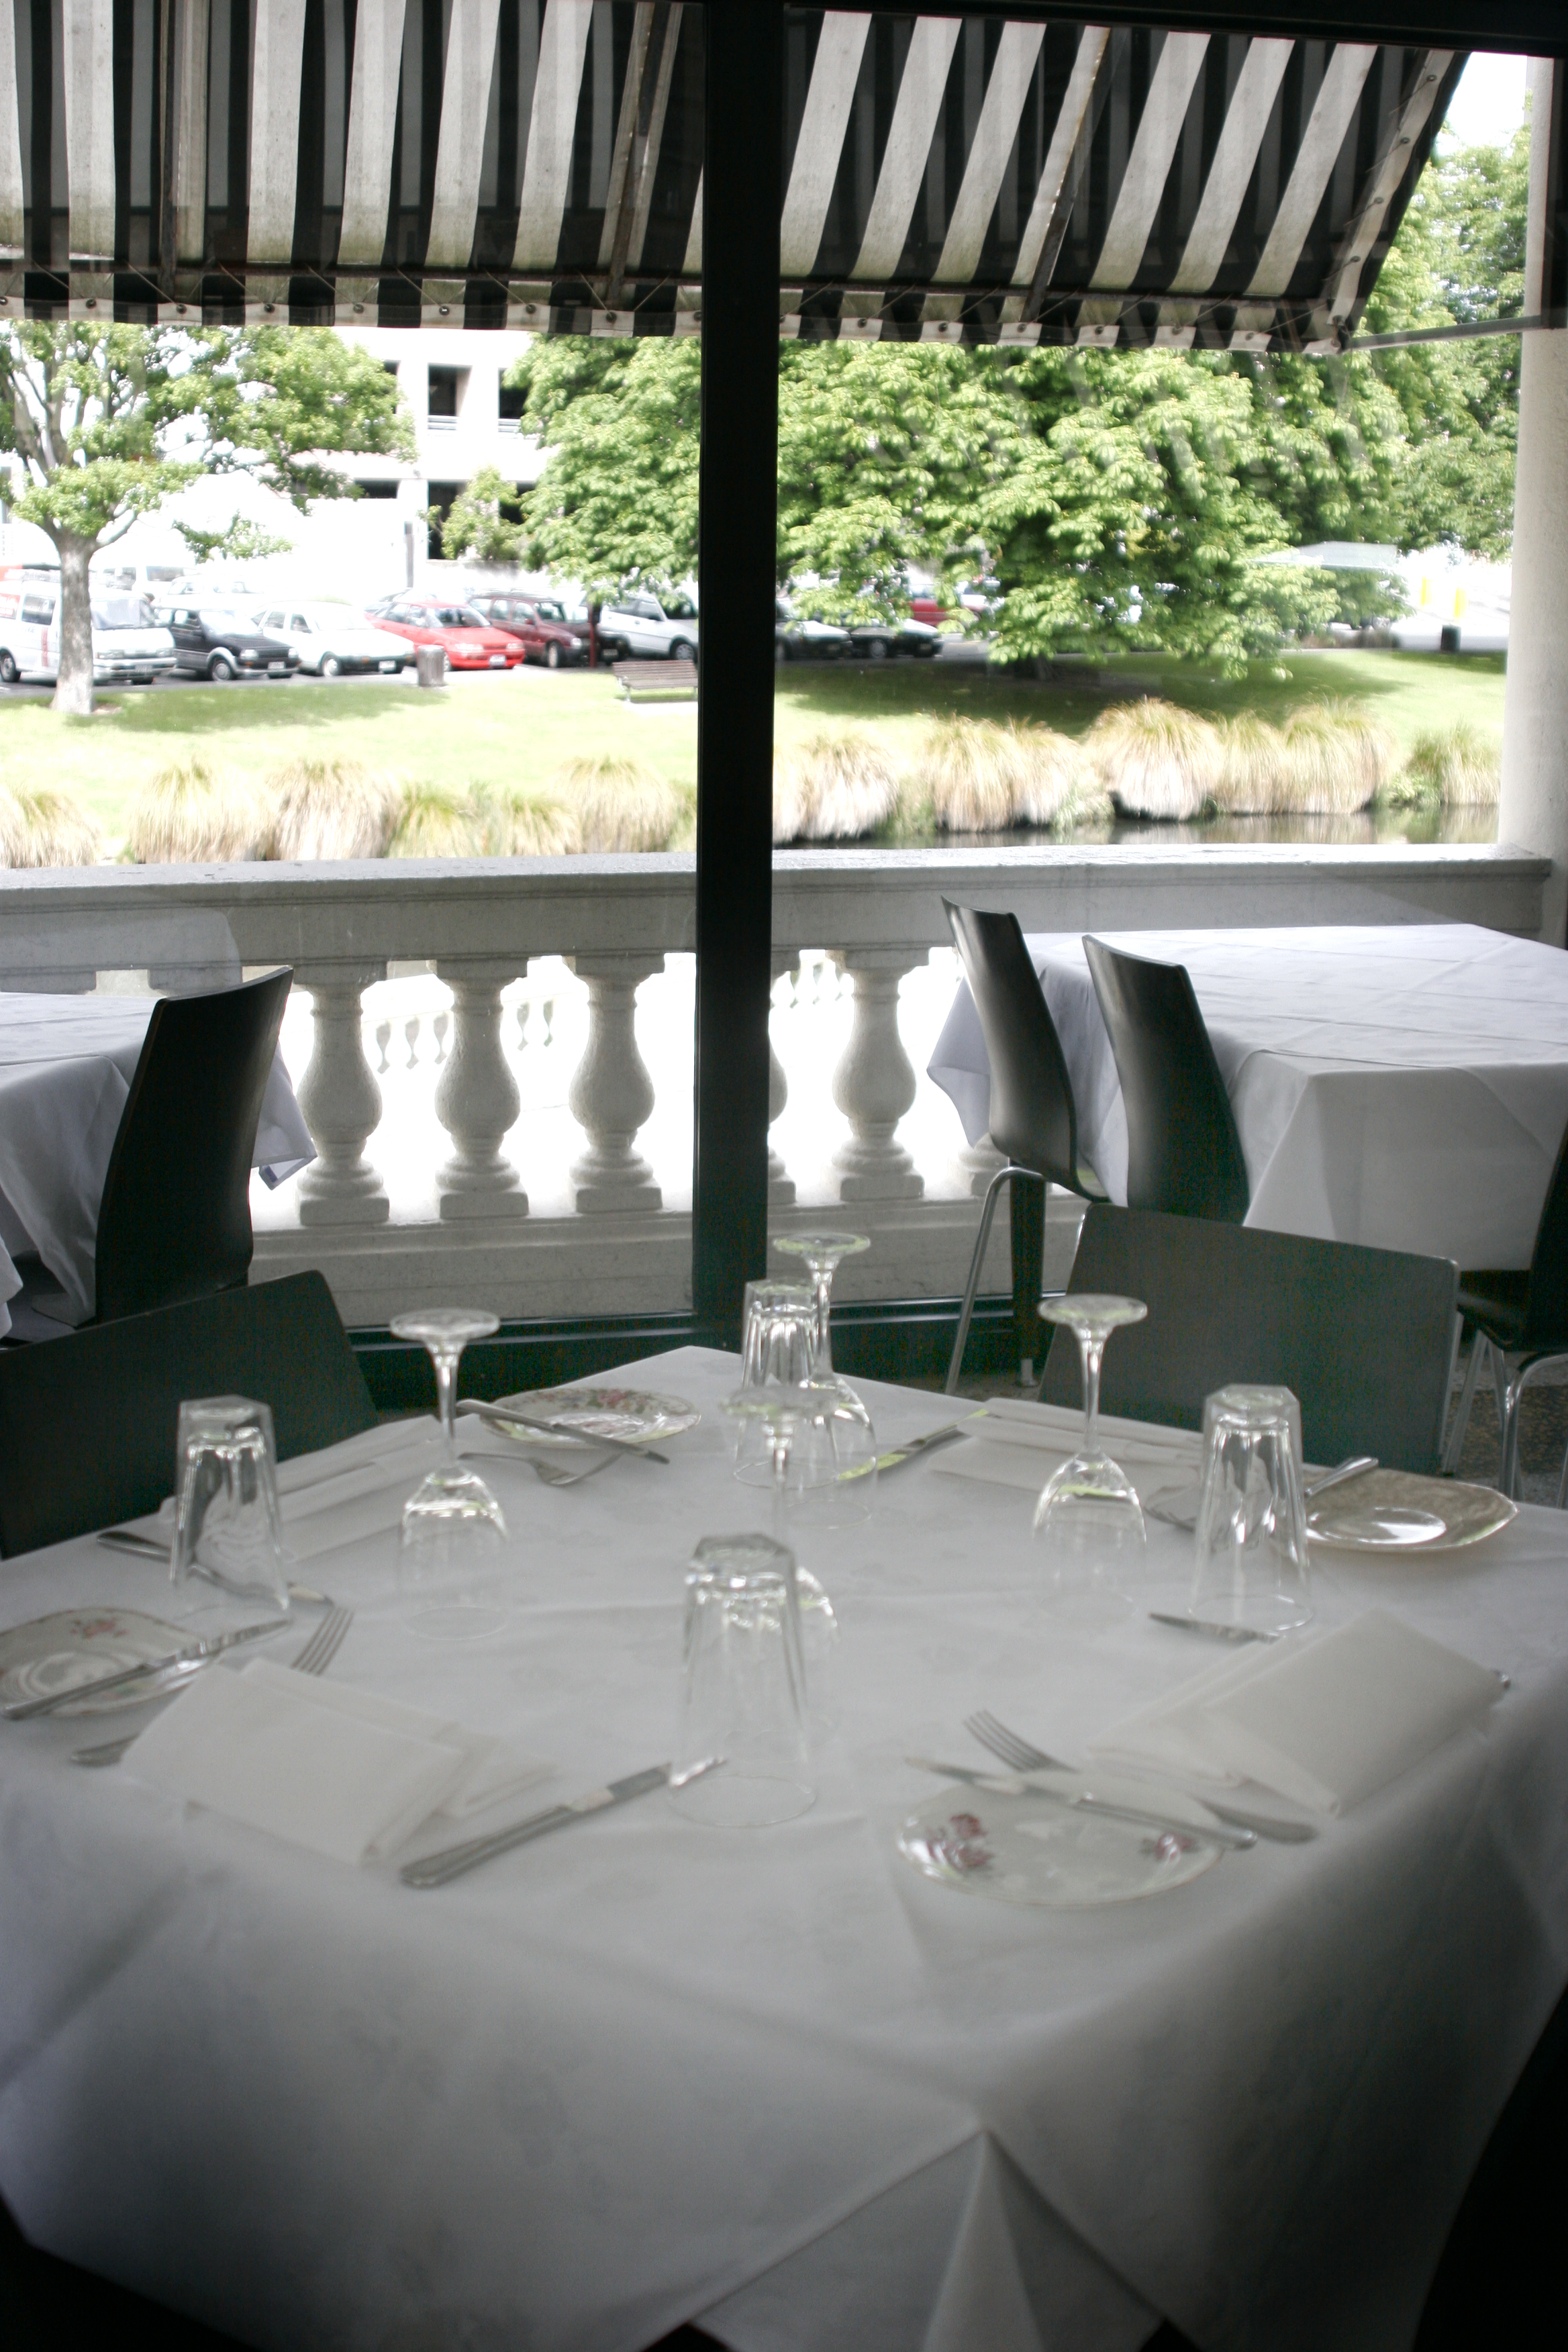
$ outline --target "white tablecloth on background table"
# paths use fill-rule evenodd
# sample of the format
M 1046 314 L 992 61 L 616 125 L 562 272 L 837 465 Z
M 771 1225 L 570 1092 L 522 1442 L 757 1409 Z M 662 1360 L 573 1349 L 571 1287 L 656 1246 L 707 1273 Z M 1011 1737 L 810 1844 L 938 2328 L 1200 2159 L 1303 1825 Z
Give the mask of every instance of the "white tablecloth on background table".
M 94 1311 L 96 1223 L 112 1148 L 156 998 L 0 993 L 0 1335 L 10 1328 L 5 1302 L 22 1286 L 12 1255 L 35 1251 L 62 1286 L 74 1321 L 87 1321 Z M 252 1161 L 273 1182 L 292 1175 L 317 1156 L 279 1051 L 268 1080 Z
M 1248 1225 L 1450 1257 L 1468 1269 L 1528 1266 L 1548 1181 L 1568 1119 L 1568 954 L 1469 925 L 1103 933 L 1111 946 L 1187 968 L 1232 1101 L 1251 1187 Z M 1127 1123 L 1113 1057 L 1078 934 L 1042 934 L 1028 940 L 1073 1082 L 1080 1150 L 1118 1202 L 1126 1202 Z M 929 1076 L 952 1097 L 971 1143 L 987 1131 L 990 1069 L 977 1013 L 963 983 L 929 1066 Z
M 870 1525 L 799 1542 L 841 1615 L 841 1727 L 821 1759 L 816 1809 L 774 1831 L 721 1833 L 681 1821 L 661 1794 L 574 1826 L 435 1894 L 405 1889 L 391 1862 L 353 1870 L 174 1801 L 123 1772 L 73 1770 L 68 1752 L 113 1724 L 0 1724 L 0 2189 L 45 2247 L 266 2347 L 510 2345 L 634 2352 L 690 2319 L 741 2352 L 1133 2352 L 1166 2314 L 1206 2352 L 1394 2352 L 1407 2344 L 1464 2183 L 1567 1975 L 1568 1519 L 1529 1507 L 1497 1542 L 1438 1563 L 1342 1561 L 1318 1580 L 1326 1622 L 1378 1604 L 1514 1679 L 1487 1720 L 1303 1846 L 1263 1845 L 1152 1901 L 1054 1915 L 968 1898 L 923 1881 L 893 1851 L 896 1825 L 932 1788 L 908 1753 L 984 1760 L 960 1725 L 980 1705 L 1062 1755 L 1210 1664 L 1211 1650 L 1140 1618 L 1092 1635 L 1039 1618 L 1030 1495 L 935 1475 L 922 1463 L 885 1481 Z M 668 1468 L 622 1462 L 575 1488 L 546 1489 L 520 1464 L 487 1462 L 512 1527 L 520 1613 L 494 1643 L 439 1649 L 396 1623 L 389 1534 L 318 1560 L 311 1573 L 359 1612 L 332 1676 L 514 1740 L 560 1767 L 503 1820 L 670 1754 L 685 1565 L 697 1537 L 756 1524 L 758 1499 L 731 1482 L 716 1403 L 736 1379 L 735 1359 L 691 1349 L 622 1375 L 703 1404 Z M 89 1600 L 167 1606 L 156 1571 L 85 1540 L 0 1567 L 0 1623 Z M 886 1444 L 940 1423 L 941 1398 L 864 1384 Z M 1149 1598 L 1170 1607 L 1190 1574 L 1191 1538 L 1152 1525 Z

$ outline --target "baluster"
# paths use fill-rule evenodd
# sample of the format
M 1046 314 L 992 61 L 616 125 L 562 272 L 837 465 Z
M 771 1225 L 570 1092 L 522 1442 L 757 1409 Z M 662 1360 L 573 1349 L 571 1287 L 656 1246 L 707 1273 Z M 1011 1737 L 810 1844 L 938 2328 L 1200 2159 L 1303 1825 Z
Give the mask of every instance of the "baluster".
M 454 992 L 454 1042 L 436 1090 L 435 1108 L 453 1143 L 452 1155 L 437 1171 L 441 1221 L 524 1217 L 529 1203 L 516 1169 L 501 1150 L 502 1140 L 517 1118 L 521 1101 L 502 1046 L 500 994 L 521 969 L 517 958 L 492 960 L 437 959 L 436 975 Z
M 380 1174 L 364 1156 L 363 1146 L 381 1120 L 382 1096 L 364 1050 L 362 1007 L 363 990 L 386 975 L 384 961 L 351 966 L 297 964 L 294 982 L 311 995 L 313 1032 L 311 1056 L 298 1087 L 298 1097 L 319 1155 L 299 1179 L 299 1216 L 302 1226 L 373 1225 L 387 1221 L 390 1204 Z
M 921 1196 L 924 1183 L 909 1153 L 896 1139 L 895 1128 L 916 1098 L 917 1078 L 902 1045 L 898 1021 L 899 987 L 903 975 L 926 961 L 927 949 L 914 947 L 837 950 L 835 963 L 852 982 L 854 996 L 851 1034 L 833 1076 L 833 1100 L 850 1124 L 851 1137 L 834 1154 L 834 1165 L 840 1172 L 839 1197 L 845 1201 L 910 1199 Z
M 771 1207 L 791 1206 L 796 1199 L 796 1186 L 789 1176 L 782 1157 L 770 1139 L 768 1154 L 768 1195 Z M 787 1077 L 770 1036 L 769 1128 L 771 1132 L 786 1106 L 788 1096 Z M 798 959 L 793 950 L 773 955 L 771 972 L 774 982 L 795 970 Z M 792 987 L 792 1004 L 796 992 Z
M 956 1166 L 967 1182 L 968 1190 L 973 1197 L 983 1199 L 995 1172 L 1007 1163 L 986 1132 L 973 1144 L 967 1144 L 956 1156 Z
M 568 1090 L 569 1108 L 588 1139 L 588 1147 L 571 1166 L 579 1213 L 659 1208 L 662 1195 L 650 1166 L 635 1150 L 636 1136 L 655 1106 L 655 1090 L 636 1041 L 636 992 L 642 980 L 663 969 L 664 956 L 605 955 L 579 956 L 570 960 L 589 991 L 587 1043 Z

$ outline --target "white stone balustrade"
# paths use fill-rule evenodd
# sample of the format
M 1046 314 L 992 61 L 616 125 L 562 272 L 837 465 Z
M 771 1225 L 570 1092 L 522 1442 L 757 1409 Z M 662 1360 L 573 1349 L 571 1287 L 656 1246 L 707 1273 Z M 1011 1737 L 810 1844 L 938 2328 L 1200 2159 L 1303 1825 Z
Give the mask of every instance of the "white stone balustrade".
M 0 985 L 40 991 L 106 986 L 205 985 L 286 961 L 297 976 L 284 1035 L 320 1157 L 299 1181 L 257 1201 L 258 1277 L 319 1264 L 350 1323 L 381 1322 L 399 1306 L 468 1297 L 509 1314 L 594 1313 L 679 1306 L 689 1288 L 692 858 L 678 856 L 0 873 Z M 769 1202 L 775 1221 L 802 1225 L 841 1202 L 874 1244 L 843 1271 L 846 1297 L 950 1295 L 960 1286 L 974 1232 L 974 1200 L 999 1160 L 988 1141 L 966 1148 L 955 1114 L 922 1075 L 955 975 L 941 899 L 1015 908 L 1027 931 L 1222 924 L 1463 921 L 1537 936 L 1546 861 L 1490 846 L 1134 845 L 945 853 L 792 850 L 775 857 L 773 971 L 800 975 L 773 1011 Z M 1006 1284 L 1005 1220 L 999 1221 L 986 1286 Z

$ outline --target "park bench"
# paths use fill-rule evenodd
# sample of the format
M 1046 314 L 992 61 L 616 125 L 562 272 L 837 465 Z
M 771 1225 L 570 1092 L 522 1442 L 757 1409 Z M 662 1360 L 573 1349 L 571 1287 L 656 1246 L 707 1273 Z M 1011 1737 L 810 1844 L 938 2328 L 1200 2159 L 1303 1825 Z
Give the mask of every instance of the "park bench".
M 663 659 L 627 659 L 613 664 L 613 673 L 627 701 L 654 697 L 696 698 L 699 673 L 695 662 Z

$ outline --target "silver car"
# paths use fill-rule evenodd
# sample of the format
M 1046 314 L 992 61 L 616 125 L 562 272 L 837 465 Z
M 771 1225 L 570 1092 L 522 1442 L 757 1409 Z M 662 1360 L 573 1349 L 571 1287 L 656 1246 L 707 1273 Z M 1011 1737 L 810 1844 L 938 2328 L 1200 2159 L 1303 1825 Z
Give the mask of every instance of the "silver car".
M 602 606 L 596 625 L 599 645 L 606 650 L 614 647 L 626 656 L 695 660 L 699 638 L 697 606 L 686 596 L 672 593 L 662 600 L 643 590 Z
M 256 614 L 257 625 L 271 636 L 284 638 L 299 653 L 300 668 L 327 678 L 355 670 L 376 670 L 389 675 L 397 672 L 412 658 L 406 640 L 373 625 L 363 613 L 348 605 L 295 603 L 269 607 Z

